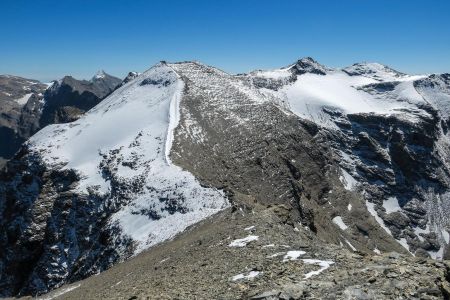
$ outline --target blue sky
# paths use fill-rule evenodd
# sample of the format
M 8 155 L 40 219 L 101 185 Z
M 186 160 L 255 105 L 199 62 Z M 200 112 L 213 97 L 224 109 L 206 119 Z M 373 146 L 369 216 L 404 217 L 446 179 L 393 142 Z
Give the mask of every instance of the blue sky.
M 0 74 L 14 74 L 46 81 L 70 74 L 78 78 L 90 78 L 99 68 L 120 77 L 132 70 L 142 71 L 161 60 L 173 61 L 198 60 L 233 73 L 284 66 L 303 56 L 311 56 L 323 64 L 333 67 L 345 66 L 360 61 L 377 61 L 409 73 L 450 72 L 450 1 L 382 0 L 374 1 L 362 0 L 268 1 L 262 0 L 156 1 L 44 0 L 0 0 Z

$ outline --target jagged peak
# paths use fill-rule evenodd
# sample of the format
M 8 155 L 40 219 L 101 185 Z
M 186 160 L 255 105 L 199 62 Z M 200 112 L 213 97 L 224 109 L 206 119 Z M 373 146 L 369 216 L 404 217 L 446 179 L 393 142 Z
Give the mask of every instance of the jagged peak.
M 315 60 L 311 57 L 303 57 L 296 62 L 290 66 L 288 67 L 294 74 L 299 75 L 307 73 L 311 73 L 321 75 L 326 75 L 329 71 L 333 70 L 321 64 Z
M 110 76 L 103 70 L 99 70 L 99 72 L 98 70 L 92 79 L 91 79 L 92 81 L 95 80 L 103 79 L 107 77 L 108 76 Z

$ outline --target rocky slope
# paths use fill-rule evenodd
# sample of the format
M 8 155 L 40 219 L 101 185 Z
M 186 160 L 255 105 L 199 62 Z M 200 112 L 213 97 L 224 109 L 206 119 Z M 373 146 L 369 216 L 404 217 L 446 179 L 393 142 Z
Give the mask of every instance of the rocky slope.
M 285 223 L 289 212 L 284 206 L 255 206 L 250 210 L 226 210 L 188 229 L 172 241 L 164 242 L 141 254 L 98 275 L 61 287 L 39 299 L 267 299 L 440 299 L 448 297 L 450 290 L 448 279 L 449 263 L 403 255 L 394 252 L 372 255 L 350 251 L 338 245 L 324 243 L 312 232 L 300 226 Z
M 138 283 L 136 297 L 196 298 L 188 293 L 200 282 L 210 282 L 214 289 L 200 292 L 199 297 L 283 299 L 280 295 L 293 289 L 298 297 L 353 297 L 380 298 L 443 297 L 448 294 L 448 265 L 426 259 L 444 259 L 449 255 L 448 212 L 449 171 L 448 106 L 449 88 L 448 75 L 410 76 L 377 64 L 358 64 L 342 70 L 330 69 L 307 57 L 285 68 L 234 75 L 194 62 L 170 64 L 162 63 L 139 75 L 130 73 L 130 80 L 74 123 L 48 126 L 32 137 L 5 169 L 0 180 L 0 267 L 2 296 L 39 294 L 100 272 L 157 244 L 171 239 L 187 228 L 208 217 L 207 225 L 192 228 L 174 240 L 138 256 L 117 270 L 125 270 L 148 259 L 153 268 L 130 278 Z M 169 248 L 177 258 L 190 248 L 196 250 L 180 262 L 162 264 L 168 268 L 185 270 L 174 277 L 181 287 L 175 290 L 167 281 L 155 279 L 172 273 L 161 271 L 157 262 Z M 75 289 L 75 297 L 114 297 L 113 270 L 97 277 L 112 284 L 110 288 L 94 291 L 88 287 L 98 281 L 94 277 L 87 280 L 86 289 Z M 212 266 L 197 278 L 184 275 L 204 258 Z M 237 240 L 244 224 L 262 234 L 248 234 L 245 240 Z M 252 252 L 234 251 L 235 247 L 247 242 L 255 246 Z M 414 270 L 406 275 L 405 266 Z M 382 287 L 387 294 L 378 294 Z
M 43 84 L 37 81 L 9 75 L 0 75 L 0 137 L 3 142 L 0 146 L 0 162 L 11 158 L 17 151 L 22 143 L 39 130 L 49 124 L 69 122 L 75 120 L 83 113 L 97 104 L 114 90 L 122 81 L 101 71 L 89 81 L 77 80 L 69 76 L 49 84 Z
M 0 139 L 2 142 L 0 146 L 0 169 L 3 165 L 2 161 L 13 156 L 20 146 L 30 135 L 38 130 L 39 126 L 39 122 L 34 116 L 42 105 L 43 94 L 48 86 L 37 81 L 9 75 L 0 75 Z

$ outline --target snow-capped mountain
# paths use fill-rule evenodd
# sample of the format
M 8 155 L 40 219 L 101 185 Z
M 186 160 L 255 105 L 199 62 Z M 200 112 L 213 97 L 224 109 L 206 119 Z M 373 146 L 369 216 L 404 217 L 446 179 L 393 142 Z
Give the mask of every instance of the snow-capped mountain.
M 326 67 L 310 58 L 304 58 L 284 68 L 233 75 L 197 62 L 161 63 L 141 74 L 130 74 L 122 85 L 76 121 L 64 124 L 49 125 L 30 138 L 7 166 L 0 179 L 0 290 L 2 295 L 38 294 L 102 271 L 159 243 L 172 238 L 190 226 L 223 210 L 239 212 L 277 208 L 284 222 L 298 231 L 312 233 L 321 241 L 371 255 L 394 251 L 405 254 L 441 259 L 449 255 L 449 196 L 450 191 L 448 117 L 450 88 L 448 75 L 410 76 L 378 64 L 357 64 L 341 70 Z M 64 83 L 59 82 L 49 89 L 50 93 Z M 92 81 L 103 79 L 103 73 L 98 73 Z
M 449 94 L 448 75 L 412 76 L 401 73 L 380 64 L 370 63 L 360 63 L 344 69 L 302 74 L 277 86 L 275 94 L 287 104 L 292 112 L 319 125 L 335 155 L 335 159 L 341 167 L 341 180 L 349 190 L 355 190 L 362 194 L 368 209 L 383 229 L 412 254 L 426 250 L 432 258 L 442 258 L 449 244 L 449 222 L 446 216 L 448 209 L 449 168 L 448 159 L 450 142 L 447 132 Z M 273 71 L 257 75 L 269 78 Z M 344 210 L 346 215 L 351 215 L 351 210 Z M 310 64 L 317 69 L 317 63 Z M 280 77 L 275 77 L 273 81 L 278 81 Z M 346 216 L 351 220 L 353 216 Z M 295 67 L 291 66 L 288 71 Z

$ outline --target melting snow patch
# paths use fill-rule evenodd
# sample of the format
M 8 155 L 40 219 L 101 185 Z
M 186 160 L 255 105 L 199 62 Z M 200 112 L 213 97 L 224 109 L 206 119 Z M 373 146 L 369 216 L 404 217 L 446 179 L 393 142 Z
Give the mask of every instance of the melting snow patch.
M 392 234 L 389 228 L 387 228 L 383 220 L 378 215 L 375 209 L 375 204 L 370 202 L 366 200 L 366 205 L 369 212 L 375 219 L 379 224 L 388 234 L 392 236 Z
M 267 257 L 272 258 L 277 257 L 282 255 L 286 253 L 284 252 L 278 252 L 274 254 L 273 254 Z
M 262 248 L 268 248 L 275 247 L 275 244 L 270 244 L 266 245 L 263 245 Z
M 247 275 L 241 274 L 236 275 L 232 277 L 232 281 L 235 281 L 245 279 L 250 279 L 254 278 L 262 273 L 258 271 L 250 271 Z
M 357 183 L 357 182 L 348 172 L 343 169 L 341 169 L 342 174 L 339 178 L 341 182 L 346 190 L 352 190 L 356 187 Z
M 20 98 L 15 100 L 18 104 L 23 106 L 24 105 L 27 103 L 32 94 L 33 93 L 29 93 Z
M 414 228 L 414 232 L 419 239 L 420 241 L 424 241 L 424 238 L 419 234 L 429 234 L 430 232 L 429 226 L 428 223 L 425 229 L 421 229 L 420 227 L 416 227 Z
M 349 203 L 347 207 L 348 211 L 351 211 L 352 209 L 352 204 Z
M 406 239 L 404 238 L 399 239 L 401 240 L 397 240 L 403 247 L 409 251 L 409 246 Z
M 245 238 L 233 240 L 229 245 L 229 247 L 244 247 L 249 243 L 253 241 L 255 241 L 259 239 L 259 237 L 254 235 L 250 235 L 246 237 Z
M 332 261 L 325 261 L 314 259 L 303 259 L 302 261 L 307 264 L 312 264 L 319 265 L 320 267 L 320 269 L 315 271 L 312 271 L 304 275 L 304 278 L 307 279 L 315 275 L 317 275 L 319 274 L 330 267 L 330 266 L 335 263 Z
M 349 227 L 343 222 L 343 221 L 341 217 L 342 216 L 336 216 L 336 217 L 332 219 L 333 223 L 334 223 L 339 226 L 340 229 L 345 230 Z
M 383 206 L 385 209 L 387 214 L 401 210 L 401 208 L 396 197 L 389 197 L 388 200 L 383 201 Z
M 431 257 L 432 258 L 438 260 L 442 260 L 443 258 L 444 246 L 441 246 L 439 250 L 437 251 L 428 251 L 428 252 Z
M 357 249 L 346 239 L 345 241 L 352 250 L 353 251 L 357 251 Z
M 441 229 L 442 235 L 446 243 L 447 243 L 448 245 L 450 236 L 449 234 L 446 230 L 442 229 L 442 231 Z
M 289 250 L 283 258 L 283 262 L 297 260 L 300 256 L 305 254 L 306 252 L 299 250 L 291 250 L 290 252 Z
M 381 251 L 377 248 L 375 247 L 373 251 L 375 253 L 379 255 L 381 254 Z
M 249 231 L 255 228 L 255 226 L 251 226 L 244 228 L 245 231 Z

